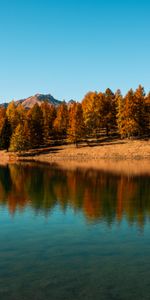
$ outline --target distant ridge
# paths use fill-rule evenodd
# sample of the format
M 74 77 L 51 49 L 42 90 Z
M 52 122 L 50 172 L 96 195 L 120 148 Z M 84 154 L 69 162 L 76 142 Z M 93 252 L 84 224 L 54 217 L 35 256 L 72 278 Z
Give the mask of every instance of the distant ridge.
M 63 102 L 61 101 L 56 99 L 50 94 L 45 94 L 47 95 L 41 94 L 35 94 L 34 96 L 30 96 L 30 97 L 18 100 L 14 100 L 14 101 L 17 107 L 20 103 L 21 104 L 23 105 L 25 109 L 29 109 L 33 107 L 36 103 L 40 106 L 43 102 L 47 102 L 52 105 L 57 106 L 58 106 Z M 0 106 L 4 106 L 6 109 L 9 103 L 2 103 Z M 73 104 L 71 103 L 75 102 L 75 101 L 71 99 L 68 103 L 69 104 Z
M 15 101 L 16 105 L 22 104 L 26 109 L 30 109 L 32 107 L 37 103 L 39 105 L 43 104 L 42 103 L 47 101 L 50 104 L 57 106 L 62 103 L 60 102 L 62 101 L 60 101 L 56 99 L 50 94 L 45 95 L 43 94 L 36 94 L 36 95 L 28 97 L 28 98 L 23 99 Z

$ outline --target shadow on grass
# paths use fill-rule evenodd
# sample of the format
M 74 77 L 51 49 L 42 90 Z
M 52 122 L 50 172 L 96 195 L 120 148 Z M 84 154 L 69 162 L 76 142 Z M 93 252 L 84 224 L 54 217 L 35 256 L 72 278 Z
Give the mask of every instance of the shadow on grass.
M 21 157 L 32 157 L 37 155 L 48 154 L 53 153 L 57 153 L 57 152 L 62 150 L 63 148 L 54 147 L 52 146 L 53 147 L 42 148 L 29 150 L 29 151 L 19 153 L 18 156 Z
M 103 136 L 96 139 L 97 138 L 90 138 L 90 137 L 84 140 L 77 143 L 76 146 L 74 143 L 74 147 L 79 148 L 92 147 L 105 146 L 109 146 L 126 144 L 127 142 L 127 140 L 123 140 L 121 139 L 117 136 Z M 51 154 L 61 152 L 59 151 L 64 150 L 66 145 L 67 145 L 69 148 L 69 144 L 64 143 L 60 143 L 58 144 L 43 148 L 32 149 L 28 151 L 18 153 L 18 156 L 21 157 L 33 157 L 38 155 Z M 133 137 L 128 140 L 135 140 L 148 141 L 149 139 L 149 137 L 135 138 Z M 73 145 L 71 144 L 70 144 L 71 147 Z
M 112 136 L 108 136 L 110 137 L 104 137 L 94 140 L 96 139 L 90 140 L 90 139 L 86 141 L 86 145 L 84 145 L 84 147 L 88 146 L 91 147 L 102 146 L 109 145 L 111 146 L 115 144 L 115 145 L 118 144 L 125 144 L 126 142 L 122 140 L 115 136 L 116 137 Z

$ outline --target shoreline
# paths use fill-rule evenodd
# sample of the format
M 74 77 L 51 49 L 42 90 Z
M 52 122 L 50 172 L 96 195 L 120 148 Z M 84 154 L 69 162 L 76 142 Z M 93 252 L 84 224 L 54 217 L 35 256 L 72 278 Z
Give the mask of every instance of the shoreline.
M 31 150 L 21 154 L 17 153 L 13 153 L 4 151 L 0 151 L 0 164 L 3 165 L 20 162 L 37 162 L 51 164 L 55 164 L 63 168 L 71 169 L 74 168 L 90 168 L 108 170 L 118 172 L 128 173 L 132 174 L 143 173 L 150 174 L 150 140 L 146 141 L 136 140 L 117 140 L 112 142 L 106 143 L 101 143 L 100 145 L 91 147 L 86 145 L 77 148 L 73 145 L 55 146 L 50 147 L 42 149 Z

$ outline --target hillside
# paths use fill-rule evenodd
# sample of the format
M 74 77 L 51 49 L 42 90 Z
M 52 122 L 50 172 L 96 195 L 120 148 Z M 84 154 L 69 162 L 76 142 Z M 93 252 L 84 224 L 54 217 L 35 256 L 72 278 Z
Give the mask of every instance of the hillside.
M 37 103 L 39 106 L 40 104 L 41 106 L 42 102 L 48 101 L 51 104 L 57 106 L 60 104 L 61 104 L 62 101 L 56 99 L 50 94 L 45 95 L 43 94 L 36 94 L 36 95 L 28 97 L 28 98 L 17 100 L 15 101 L 16 105 L 22 104 L 26 109 L 28 109 L 32 107 Z M 0 105 L 6 107 L 7 107 L 9 103 L 4 103 L 2 104 Z
M 45 95 L 43 94 L 36 94 L 36 95 L 29 97 L 25 99 L 17 100 L 16 103 L 17 105 L 21 103 L 26 109 L 30 108 L 35 104 L 41 105 L 43 101 L 44 102 L 46 101 L 52 104 L 56 106 L 62 103 L 60 102 L 62 101 L 57 100 L 50 94 Z

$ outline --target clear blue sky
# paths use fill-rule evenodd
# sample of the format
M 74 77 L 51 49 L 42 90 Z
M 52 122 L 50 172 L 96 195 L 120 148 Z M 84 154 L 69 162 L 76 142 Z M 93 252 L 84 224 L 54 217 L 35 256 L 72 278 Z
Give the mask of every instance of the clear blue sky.
M 88 91 L 92 90 L 103 91 L 109 86 L 114 92 L 119 87 L 124 94 L 131 87 L 135 89 L 140 82 L 145 87 L 146 93 L 150 88 L 150 0 L 0 0 L 0 102 L 7 100 L 23 98 L 38 93 L 50 93 L 58 99 L 72 99 L 81 100 Z

